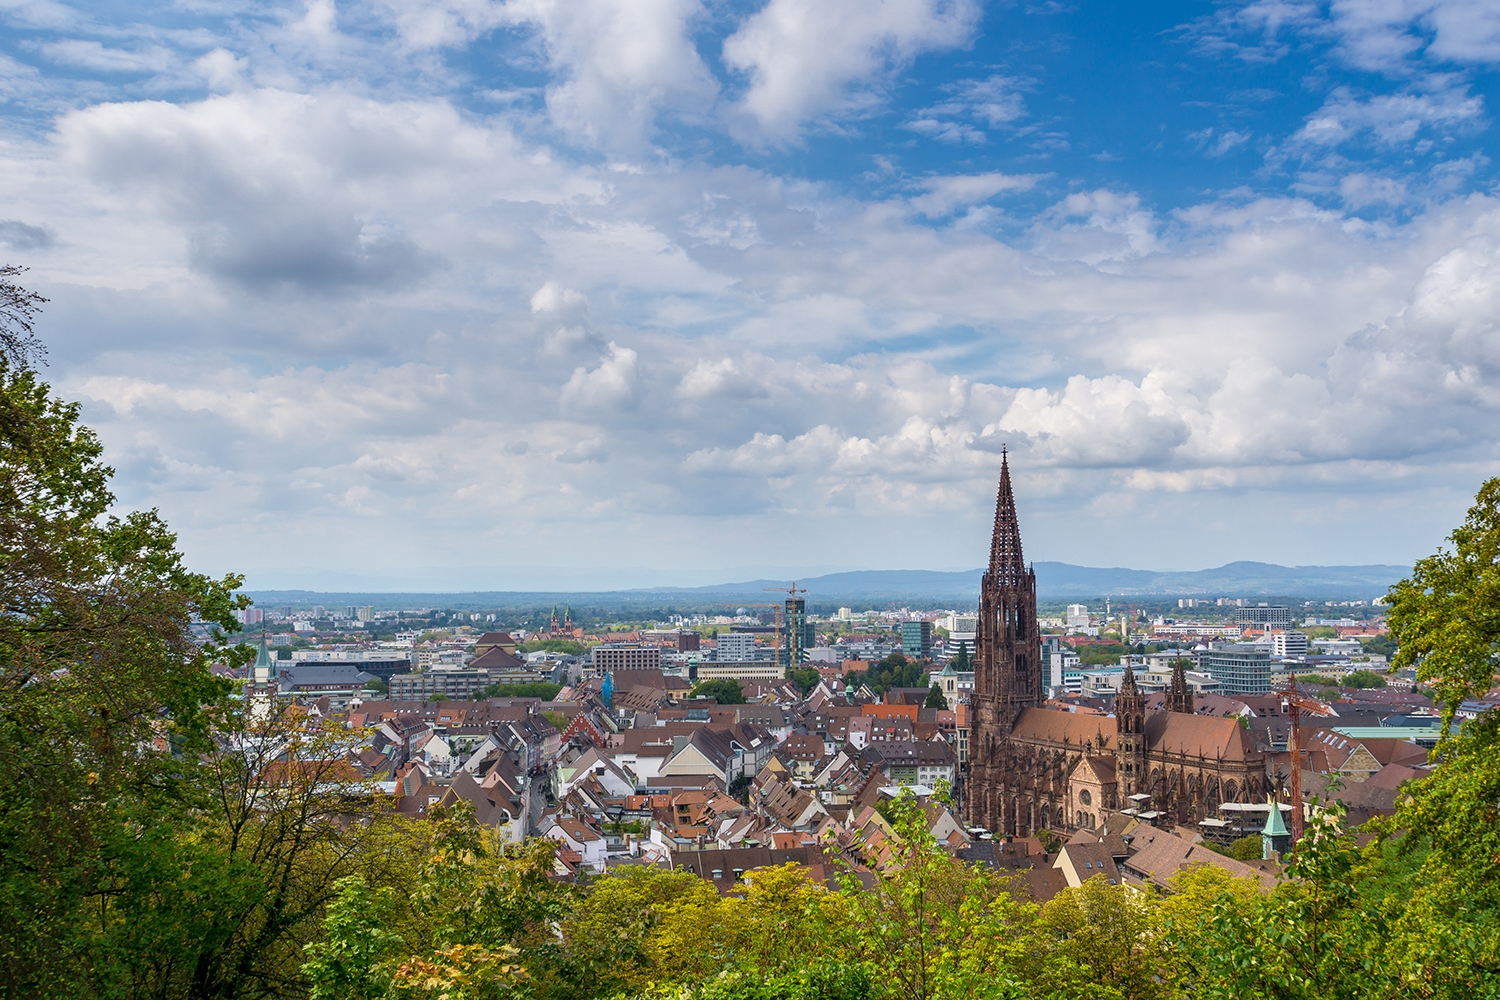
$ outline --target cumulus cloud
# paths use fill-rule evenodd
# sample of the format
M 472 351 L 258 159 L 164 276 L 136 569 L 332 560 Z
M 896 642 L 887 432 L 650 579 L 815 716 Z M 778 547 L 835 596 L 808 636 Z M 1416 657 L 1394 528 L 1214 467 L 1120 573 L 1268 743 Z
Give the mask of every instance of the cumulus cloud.
M 1143 206 L 1138 196 L 1105 190 L 1071 194 L 1044 213 L 1031 229 L 1033 244 L 1037 251 L 1049 257 L 1078 260 L 1091 264 L 1152 253 L 1158 248 L 1157 223 L 1152 213 Z
M 1303 196 L 1210 191 L 1173 212 L 1123 183 L 1084 183 L 1061 162 L 993 170 L 967 162 L 979 140 L 1027 155 L 1042 84 L 985 63 L 885 119 L 897 141 L 871 185 L 798 176 L 775 157 L 725 163 L 717 127 L 771 146 L 846 127 L 897 91 L 896 75 L 922 53 L 960 49 L 975 36 L 976 6 L 904 0 L 845 7 L 772 0 L 732 27 L 701 3 L 446 2 L 392 7 L 396 38 L 351 42 L 353 10 L 298 4 L 275 44 L 412 60 L 412 79 L 329 85 L 317 74 L 224 34 L 172 58 L 209 98 L 69 103 L 45 137 L 0 139 L 0 240 L 29 252 L 47 292 L 56 380 L 104 434 L 125 503 L 161 505 L 193 551 L 224 566 L 403 565 L 610 560 L 638 568 L 663 553 L 752 549 L 794 563 L 819 542 L 863 552 L 873 536 L 909 564 L 968 564 L 991 499 L 999 446 L 1009 445 L 1028 507 L 1057 519 L 1035 536 L 1063 557 L 1092 511 L 1113 504 L 1180 513 L 1194 526 L 1242 496 L 1247 523 L 1263 526 L 1302 516 L 1318 490 L 1405 502 L 1494 465 L 1500 368 L 1500 207 L 1474 186 L 1484 158 L 1446 153 L 1403 167 L 1409 149 L 1478 127 L 1485 110 L 1460 78 L 1402 77 L 1391 94 L 1339 89 L 1310 120 L 1256 126 L 1255 142 L 1304 163 Z M 493 32 L 496 42 L 452 60 L 516 59 L 547 104 L 460 98 L 460 81 L 444 53 Z M 1263 4 L 1238 10 L 1264 57 L 1324 14 Z M 1197 166 L 1249 144 L 1248 127 L 1217 125 L 1200 133 Z M 729 37 L 727 98 L 698 54 L 709 22 Z M 424 526 L 373 554 L 367 538 Z M 147 53 L 150 45 L 115 38 L 100 47 Z M 675 117 L 694 127 L 663 137 Z
M 970 0 L 771 0 L 723 43 L 725 64 L 749 76 L 749 87 L 737 108 L 754 126 L 743 134 L 784 144 L 795 139 L 804 123 L 858 113 L 874 103 L 890 72 L 903 66 L 920 53 L 961 47 L 972 37 L 980 8 Z
M 123 198 L 140 213 L 179 228 L 189 249 L 188 260 L 205 273 L 255 289 L 281 285 L 328 291 L 355 286 L 401 286 L 418 280 L 443 261 L 438 251 L 423 247 L 413 228 L 430 227 L 451 210 L 453 199 L 560 201 L 582 190 L 568 173 L 554 171 L 521 150 L 507 132 L 465 124 L 450 105 L 439 102 L 384 103 L 334 92 L 314 96 L 259 88 L 183 105 L 149 102 L 98 105 L 65 116 L 57 126 L 57 141 L 65 160 L 111 198 Z M 396 206 L 410 214 L 401 222 L 388 216 Z M 444 184 L 471 184 L 462 196 Z
M 637 386 L 637 352 L 611 342 L 596 368 L 577 367 L 561 391 L 561 399 L 565 408 L 576 408 L 588 410 L 613 409 L 632 404 Z
M 707 111 L 717 93 L 717 84 L 703 63 L 690 37 L 693 23 L 705 15 L 700 0 L 513 0 L 492 12 L 507 23 L 531 25 L 539 31 L 548 61 L 559 78 L 547 88 L 547 107 L 554 122 L 574 138 L 618 155 L 636 156 L 648 150 L 658 114 L 701 115 Z

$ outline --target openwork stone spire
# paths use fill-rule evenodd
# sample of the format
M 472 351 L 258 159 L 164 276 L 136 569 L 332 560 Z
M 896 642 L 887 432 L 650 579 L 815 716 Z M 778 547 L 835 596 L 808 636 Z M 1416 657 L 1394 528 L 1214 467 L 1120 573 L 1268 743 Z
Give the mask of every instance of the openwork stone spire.
M 1021 583 L 1026 574 L 1019 525 L 1008 467 L 1008 455 L 1002 450 L 1002 467 L 998 490 L 989 566 L 989 572 L 999 586 L 1015 586 Z
M 1193 695 L 1186 681 L 1184 667 L 1180 657 L 1174 663 L 1170 686 L 1166 699 L 1166 707 L 1168 711 L 1186 714 L 1194 714 L 1194 704 Z

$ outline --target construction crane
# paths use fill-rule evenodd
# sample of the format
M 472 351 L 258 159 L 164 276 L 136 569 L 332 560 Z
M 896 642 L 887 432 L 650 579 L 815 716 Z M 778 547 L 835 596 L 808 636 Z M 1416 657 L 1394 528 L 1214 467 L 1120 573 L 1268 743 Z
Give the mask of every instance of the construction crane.
M 796 669 L 799 663 L 797 646 L 799 638 L 797 623 L 788 622 L 789 644 L 788 670 Z M 797 594 L 806 594 L 806 588 L 798 588 L 794 580 L 790 588 L 763 588 L 763 590 L 787 593 L 794 599 Z M 780 654 L 781 642 L 782 608 L 778 605 L 776 617 L 776 645 L 778 661 Z
M 1319 715 L 1323 714 L 1323 705 L 1315 700 L 1301 696 L 1297 690 L 1295 673 L 1289 676 L 1287 688 L 1280 692 L 1282 699 L 1282 708 L 1290 722 L 1288 742 L 1290 766 L 1290 790 L 1292 810 L 1291 839 L 1294 851 L 1303 833 L 1304 817 L 1301 781 L 1301 762 L 1302 752 L 1300 734 L 1300 714 L 1305 709 Z

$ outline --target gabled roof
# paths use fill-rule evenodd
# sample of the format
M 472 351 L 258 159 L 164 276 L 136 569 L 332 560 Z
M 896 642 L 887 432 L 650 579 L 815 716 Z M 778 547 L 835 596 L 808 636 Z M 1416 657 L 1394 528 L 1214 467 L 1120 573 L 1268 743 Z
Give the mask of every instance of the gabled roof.
M 1148 715 L 1144 725 L 1149 752 L 1166 753 L 1236 761 L 1252 760 L 1262 756 L 1256 749 L 1250 732 L 1242 727 L 1237 718 L 1221 718 L 1166 712 Z
M 1117 744 L 1117 727 L 1115 718 L 1029 707 L 1022 710 L 1013 729 L 1013 737 L 1020 740 L 1080 746 L 1091 741 L 1099 749 L 1114 750 Z
M 495 645 L 470 661 L 468 665 L 468 669 L 505 670 L 524 669 L 527 665 L 523 660 L 508 651 L 500 645 Z M 506 636 L 506 642 L 511 641 Z

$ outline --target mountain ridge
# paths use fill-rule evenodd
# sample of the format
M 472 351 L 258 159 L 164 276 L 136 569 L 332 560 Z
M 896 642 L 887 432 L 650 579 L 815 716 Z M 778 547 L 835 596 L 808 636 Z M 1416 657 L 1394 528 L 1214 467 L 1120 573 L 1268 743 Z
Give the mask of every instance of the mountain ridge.
M 1409 573 L 1409 567 L 1386 564 L 1339 566 L 1284 566 L 1247 560 L 1196 571 L 1159 571 L 1112 567 L 1089 567 L 1050 561 L 1035 562 L 1040 599 L 1148 596 L 1163 597 L 1307 597 L 1372 599 L 1384 593 L 1389 586 Z M 794 582 L 768 578 L 694 587 L 653 587 L 595 591 L 563 590 L 432 592 L 325 592 L 305 590 L 247 590 L 246 594 L 269 603 L 378 603 L 387 607 L 394 601 L 468 607 L 516 602 L 605 600 L 629 605 L 650 600 L 698 601 L 716 597 L 762 603 L 780 599 L 766 591 Z M 807 588 L 810 602 L 976 600 L 982 569 L 952 572 L 924 570 L 868 570 L 833 573 L 795 581 L 795 586 Z

